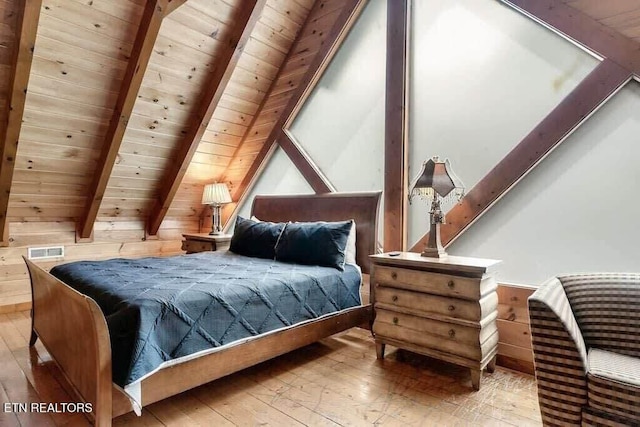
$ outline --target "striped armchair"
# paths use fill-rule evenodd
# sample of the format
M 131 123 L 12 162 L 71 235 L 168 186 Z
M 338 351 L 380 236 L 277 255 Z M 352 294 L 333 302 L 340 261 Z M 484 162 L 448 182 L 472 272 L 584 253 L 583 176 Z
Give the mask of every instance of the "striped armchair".
M 545 282 L 528 300 L 538 394 L 543 423 L 548 426 L 603 425 L 607 426 L 640 425 L 640 274 L 602 273 L 570 275 L 553 278 Z

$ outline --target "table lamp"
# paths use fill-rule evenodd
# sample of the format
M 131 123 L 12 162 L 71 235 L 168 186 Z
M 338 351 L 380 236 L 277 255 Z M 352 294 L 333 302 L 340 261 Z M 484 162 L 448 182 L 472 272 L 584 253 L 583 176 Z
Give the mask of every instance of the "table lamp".
M 440 225 L 445 223 L 445 216 L 441 210 L 441 199 L 448 201 L 455 199 L 458 201 L 464 196 L 464 186 L 461 181 L 453 172 L 448 159 L 443 162 L 436 155 L 433 158 L 423 162 L 422 169 L 409 187 L 409 202 L 416 195 L 426 200 L 431 203 L 430 218 L 430 228 L 429 237 L 424 250 L 421 255 L 425 257 L 441 258 L 447 256 L 441 242 L 440 229 Z
M 217 235 L 222 234 L 220 209 L 223 204 L 231 203 L 232 201 L 229 190 L 226 184 L 222 183 L 214 183 L 205 185 L 202 200 L 202 204 L 207 204 L 212 206 L 212 227 L 210 235 Z

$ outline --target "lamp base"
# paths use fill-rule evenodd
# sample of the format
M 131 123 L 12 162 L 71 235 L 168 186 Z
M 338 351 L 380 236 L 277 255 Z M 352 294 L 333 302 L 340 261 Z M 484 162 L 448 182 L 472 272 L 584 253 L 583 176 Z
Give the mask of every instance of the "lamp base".
M 441 232 L 440 228 L 443 221 L 444 217 L 440 209 L 439 201 L 436 195 L 430 214 L 430 230 L 427 242 L 421 256 L 433 258 L 444 258 L 448 256 L 441 242 Z
M 221 204 L 212 204 L 212 228 L 209 235 L 218 235 L 222 234 L 221 219 Z
M 448 257 L 448 255 L 441 246 L 440 248 L 425 248 L 423 252 L 421 254 L 422 257 L 437 258 L 444 258 Z

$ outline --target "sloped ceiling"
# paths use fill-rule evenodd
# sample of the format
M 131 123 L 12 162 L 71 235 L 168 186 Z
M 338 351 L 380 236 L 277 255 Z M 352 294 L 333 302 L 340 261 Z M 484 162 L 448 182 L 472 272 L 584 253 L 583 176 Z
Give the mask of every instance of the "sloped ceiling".
M 157 206 L 160 193 L 168 184 L 171 168 L 178 162 L 185 136 L 200 113 L 203 94 L 211 91 L 212 77 L 227 65 L 221 60 L 232 53 L 236 63 L 211 116 L 191 153 L 166 217 L 200 217 L 203 208 L 200 202 L 203 185 L 233 174 L 225 173 L 252 127 L 253 133 L 248 143 L 253 147 L 257 137 L 266 134 L 278 118 L 277 110 L 269 109 L 258 122 L 256 118 L 266 104 L 266 96 L 282 97 L 296 72 L 295 66 L 280 76 L 280 70 L 311 11 L 315 7 L 314 23 L 321 22 L 314 33 L 309 34 L 297 57 L 298 65 L 306 63 L 305 50 L 322 38 L 322 25 L 329 25 L 343 0 L 271 0 L 254 2 L 260 9 L 259 19 L 251 25 L 250 36 L 233 49 L 243 28 L 238 28 L 239 17 L 247 12 L 247 0 L 172 0 L 175 10 L 164 16 L 130 115 L 124 120 L 126 128 L 103 196 L 99 201 L 98 220 L 113 218 L 147 218 Z M 79 221 L 85 216 L 92 180 L 100 170 L 100 160 L 109 126 L 122 89 L 138 32 L 144 20 L 146 0 L 42 0 L 30 74 L 7 212 L 8 221 Z M 0 8 L 0 115 L 6 119 L 12 59 L 16 50 L 16 30 L 23 1 L 1 0 Z M 278 75 L 284 83 L 278 86 L 275 81 Z M 156 0 L 159 5 L 168 3 Z

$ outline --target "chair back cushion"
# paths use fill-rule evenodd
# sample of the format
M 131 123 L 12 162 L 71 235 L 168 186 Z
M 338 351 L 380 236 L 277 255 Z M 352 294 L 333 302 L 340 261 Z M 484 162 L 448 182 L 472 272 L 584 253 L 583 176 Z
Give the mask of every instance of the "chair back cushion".
M 558 277 L 562 284 L 570 304 L 577 323 L 581 331 L 587 348 L 595 347 L 618 353 L 636 357 L 640 357 L 640 298 L 640 274 L 632 273 L 596 273 L 568 275 Z

